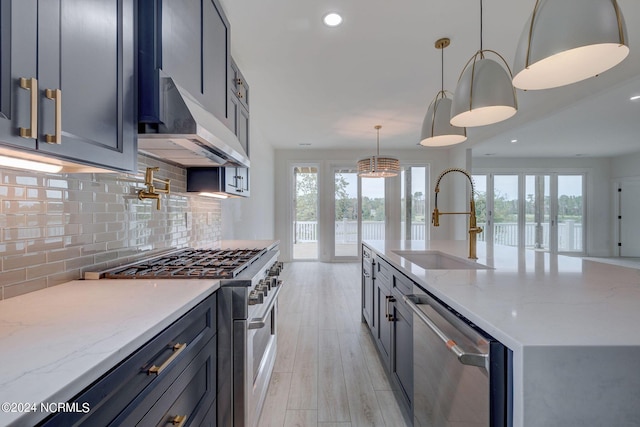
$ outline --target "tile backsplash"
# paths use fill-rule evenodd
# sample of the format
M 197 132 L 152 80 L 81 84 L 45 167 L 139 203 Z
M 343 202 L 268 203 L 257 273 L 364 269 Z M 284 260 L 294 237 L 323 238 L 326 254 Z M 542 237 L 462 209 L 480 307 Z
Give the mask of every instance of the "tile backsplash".
M 186 193 L 186 170 L 139 154 L 138 163 L 139 174 L 48 174 L 0 168 L 0 300 L 81 278 L 83 271 L 100 270 L 152 254 L 157 251 L 174 247 L 218 247 L 222 235 L 220 201 Z M 154 176 L 162 179 L 171 178 L 171 195 L 161 194 L 161 210 L 156 210 L 156 200 L 138 200 L 137 191 L 144 188 L 144 172 L 147 166 L 161 168 Z

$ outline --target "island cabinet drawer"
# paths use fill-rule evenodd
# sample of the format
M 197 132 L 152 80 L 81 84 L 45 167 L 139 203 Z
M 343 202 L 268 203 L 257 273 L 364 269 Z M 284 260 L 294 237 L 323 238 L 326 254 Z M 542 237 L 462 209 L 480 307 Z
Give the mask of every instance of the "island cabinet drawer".
M 362 246 L 362 255 L 363 261 L 366 261 L 371 262 L 373 258 L 371 249 L 365 246 Z
M 413 290 L 414 282 L 408 278 L 403 274 L 395 270 L 393 277 L 393 288 L 399 290 L 403 295 L 412 294 Z
M 390 290 L 394 271 L 393 267 L 380 257 L 376 257 L 376 262 L 375 277 L 380 286 L 384 286 L 388 290 Z
M 104 376 L 68 402 L 77 405 L 81 408 L 85 405 L 91 409 L 85 413 L 81 412 L 58 413 L 43 421 L 40 425 L 47 426 L 94 426 L 123 425 L 122 420 L 129 418 L 131 413 L 139 411 L 146 407 L 145 413 L 163 394 L 199 352 L 206 346 L 210 347 L 216 332 L 216 294 L 213 294 L 107 372 Z

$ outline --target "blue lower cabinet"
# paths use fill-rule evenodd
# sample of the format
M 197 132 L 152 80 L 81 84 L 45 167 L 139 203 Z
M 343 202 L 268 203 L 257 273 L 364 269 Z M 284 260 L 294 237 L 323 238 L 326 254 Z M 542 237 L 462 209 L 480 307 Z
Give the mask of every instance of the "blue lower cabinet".
M 174 421 L 176 426 L 184 419 L 182 426 L 196 426 L 205 425 L 205 416 L 212 411 L 215 417 L 216 379 L 217 347 L 216 302 L 217 295 L 213 294 L 143 346 L 70 401 L 82 407 L 88 404 L 90 410 L 86 413 L 58 413 L 44 420 L 40 425 L 49 427 L 92 426 L 166 425 Z

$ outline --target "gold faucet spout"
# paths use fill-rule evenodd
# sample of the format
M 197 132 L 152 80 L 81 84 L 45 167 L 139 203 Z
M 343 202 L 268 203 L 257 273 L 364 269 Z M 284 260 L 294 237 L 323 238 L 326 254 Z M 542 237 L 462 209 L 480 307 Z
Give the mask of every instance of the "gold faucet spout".
M 160 200 L 160 193 L 166 194 L 170 194 L 170 179 L 162 179 L 154 177 L 154 172 L 159 171 L 159 167 L 147 167 L 145 174 L 145 184 L 148 188 L 145 190 L 138 190 L 138 197 L 140 200 L 147 199 L 152 199 L 156 200 L 156 206 L 157 210 L 160 210 L 161 203 Z M 154 184 L 154 182 L 159 182 L 164 184 L 166 188 L 157 188 Z

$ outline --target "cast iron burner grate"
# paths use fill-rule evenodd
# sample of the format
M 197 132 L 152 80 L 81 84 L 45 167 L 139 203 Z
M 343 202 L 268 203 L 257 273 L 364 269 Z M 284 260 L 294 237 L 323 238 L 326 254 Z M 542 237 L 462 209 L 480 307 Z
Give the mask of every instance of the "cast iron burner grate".
M 106 272 L 103 277 L 111 279 L 161 278 L 181 278 L 216 279 L 233 278 L 262 255 L 267 250 L 263 249 L 221 250 L 199 249 L 184 249 L 147 260 L 143 260 L 129 265 Z

